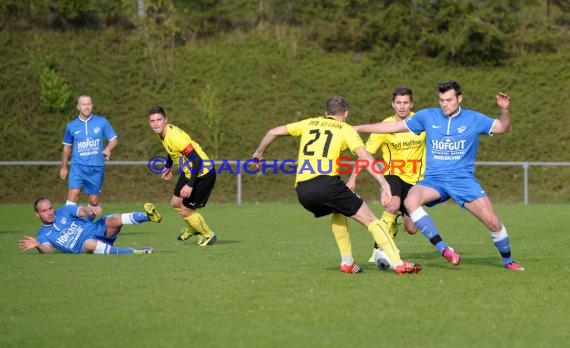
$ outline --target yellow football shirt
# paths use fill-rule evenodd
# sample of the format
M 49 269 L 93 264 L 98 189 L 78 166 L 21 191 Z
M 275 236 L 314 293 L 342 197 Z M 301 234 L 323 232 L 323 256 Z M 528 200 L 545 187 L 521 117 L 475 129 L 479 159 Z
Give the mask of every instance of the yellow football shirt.
M 382 153 L 382 158 L 388 166 L 383 175 L 397 175 L 404 181 L 413 185 L 424 178 L 425 166 L 425 156 L 426 150 L 425 141 L 426 135 L 423 131 L 419 136 L 411 132 L 404 133 L 382 134 L 371 134 L 366 143 L 366 150 L 373 155 L 380 149 Z M 383 122 L 393 122 L 397 120 L 394 115 L 383 120 Z
M 171 124 L 168 124 L 164 139 L 161 139 L 163 145 L 174 164 L 178 165 L 188 179 L 192 176 L 191 171 L 192 165 L 192 161 L 188 159 L 187 155 L 194 149 L 203 161 L 209 160 L 205 152 L 201 148 L 199 144 L 193 140 L 191 138 L 185 131 Z M 208 173 L 211 169 L 212 165 L 203 164 L 198 176 L 198 178 Z
M 300 137 L 300 143 L 297 164 L 297 168 L 295 184 L 311 179 L 320 175 L 337 176 L 339 167 L 337 160 L 343 150 L 348 148 L 353 153 L 360 147 L 364 147 L 364 143 L 358 134 L 351 125 L 333 118 L 321 116 L 307 119 L 286 125 L 289 134 L 295 137 Z

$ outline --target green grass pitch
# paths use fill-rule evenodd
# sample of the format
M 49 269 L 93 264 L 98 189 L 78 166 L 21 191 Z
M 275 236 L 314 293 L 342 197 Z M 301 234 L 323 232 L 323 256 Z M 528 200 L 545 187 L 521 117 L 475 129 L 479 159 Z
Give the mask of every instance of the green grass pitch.
M 338 273 L 339 255 L 329 226 L 330 217 L 315 219 L 297 204 L 211 204 L 201 212 L 219 236 L 218 244 L 205 248 L 196 246 L 192 240 L 180 243 L 176 239 L 183 221 L 165 204 L 156 205 L 164 216 L 163 223 L 124 227 L 116 245 L 133 247 L 152 246 L 156 252 L 151 255 L 102 256 L 94 255 L 40 255 L 35 251 L 21 252 L 16 243 L 25 234 L 34 235 L 38 225 L 30 205 L 0 205 L 0 347 L 178 347 L 452 347 L 557 347 L 567 345 L 570 338 L 569 264 L 567 260 L 570 237 L 567 226 L 569 205 L 497 205 L 496 209 L 508 228 L 515 257 L 527 270 L 516 274 L 502 268 L 499 256 L 485 228 L 468 213 L 451 204 L 429 209 L 446 241 L 462 254 L 463 259 L 459 268 L 449 265 L 421 235 L 411 236 L 401 232 L 396 239 L 403 256 L 422 263 L 425 269 L 418 275 L 398 275 L 380 271 L 366 262 L 371 252 L 372 239 L 366 229 L 354 223 L 350 225 L 354 256 L 366 273 L 356 275 Z M 142 210 L 142 203 L 104 205 L 106 213 Z

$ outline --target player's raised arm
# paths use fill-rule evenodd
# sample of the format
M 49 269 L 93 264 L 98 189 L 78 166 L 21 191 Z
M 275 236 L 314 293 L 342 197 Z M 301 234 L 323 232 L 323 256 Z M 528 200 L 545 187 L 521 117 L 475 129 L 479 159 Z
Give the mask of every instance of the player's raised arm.
M 505 133 L 511 130 L 511 124 L 509 108 L 510 104 L 510 97 L 506 93 L 500 92 L 496 95 L 497 103 L 500 109 L 500 115 L 498 119 L 494 122 L 490 133 L 496 134 L 500 134 Z
M 404 121 L 398 121 L 394 122 L 381 122 L 372 124 L 358 125 L 353 127 L 357 132 L 374 133 L 384 134 L 389 133 L 400 133 L 409 131 Z

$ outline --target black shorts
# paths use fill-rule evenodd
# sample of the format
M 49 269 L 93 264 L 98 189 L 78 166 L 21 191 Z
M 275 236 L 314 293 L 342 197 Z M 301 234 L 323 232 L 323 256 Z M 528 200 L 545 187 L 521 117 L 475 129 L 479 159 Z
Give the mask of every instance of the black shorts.
M 212 168 L 208 173 L 200 177 L 198 177 L 195 183 L 190 197 L 183 199 L 183 204 L 184 206 L 194 210 L 205 206 L 213 189 L 215 184 L 216 178 L 215 168 Z M 187 179 L 184 174 L 181 174 L 174 190 L 174 195 L 180 198 L 180 192 L 183 187 L 186 183 Z
M 346 186 L 339 176 L 330 176 L 322 175 L 317 177 L 297 184 L 296 190 L 299 201 L 304 208 L 313 213 L 315 217 L 320 217 L 328 215 L 334 212 L 350 217 L 354 215 L 359 210 L 363 203 L 363 200 Z
M 401 202 L 399 211 L 403 214 L 409 215 L 404 205 L 404 201 L 406 198 L 409 191 L 414 185 L 408 183 L 402 180 L 399 176 L 395 175 L 385 175 L 385 178 L 389 185 L 392 193 L 392 196 L 396 196 L 400 197 Z

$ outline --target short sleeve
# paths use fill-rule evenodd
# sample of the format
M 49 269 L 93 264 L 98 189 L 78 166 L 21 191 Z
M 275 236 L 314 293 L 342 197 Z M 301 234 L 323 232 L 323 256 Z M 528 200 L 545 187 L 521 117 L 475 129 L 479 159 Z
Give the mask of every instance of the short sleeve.
M 191 144 L 191 139 L 189 135 L 185 132 L 177 128 L 174 128 L 170 130 L 175 132 L 174 133 L 170 139 L 171 139 L 171 144 L 177 152 L 182 153 L 183 153 L 189 144 Z
M 300 122 L 296 122 L 288 124 L 286 126 L 288 133 L 292 136 L 297 137 L 302 135 L 304 128 L 304 122 L 306 121 L 298 121 Z
M 345 124 L 344 128 L 343 126 L 343 131 L 346 143 L 351 152 L 354 153 L 360 147 L 364 148 L 364 144 L 361 138 L 358 133 L 351 125 Z
M 479 134 L 485 135 L 489 135 L 493 134 L 491 132 L 493 125 L 496 120 L 486 115 L 479 113 L 475 113 L 477 119 L 476 124 L 477 125 Z
M 66 128 L 63 139 L 63 144 L 66 145 L 73 145 L 73 137 L 70 130 L 69 125 L 67 125 Z
M 51 243 L 46 234 L 49 230 L 50 229 L 44 228 L 43 227 L 39 229 L 36 235 L 36 238 L 40 244 L 50 244 L 51 246 Z
M 105 120 L 105 124 L 104 128 L 105 136 L 108 141 L 110 141 L 118 137 L 117 136 L 117 135 L 110 123 L 106 118 Z
M 374 133 L 370 135 L 365 145 L 367 153 L 368 152 L 371 154 L 375 154 L 383 143 L 385 142 L 386 135 L 384 134 L 380 134 Z
M 423 131 L 425 131 L 425 122 L 426 118 L 428 115 L 428 111 L 426 110 L 421 110 L 417 112 L 412 116 L 404 121 L 408 129 L 415 134 L 418 135 Z

